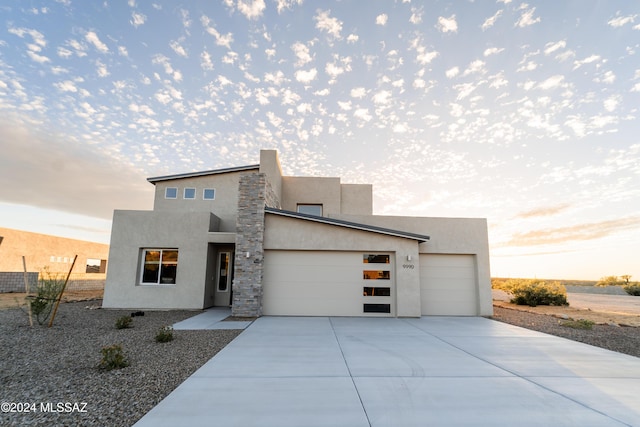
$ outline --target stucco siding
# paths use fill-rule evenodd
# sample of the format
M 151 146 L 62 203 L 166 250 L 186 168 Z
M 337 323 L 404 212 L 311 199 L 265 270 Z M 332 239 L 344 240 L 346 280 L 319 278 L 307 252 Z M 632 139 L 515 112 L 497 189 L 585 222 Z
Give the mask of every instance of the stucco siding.
M 181 212 L 214 212 L 220 220 L 218 232 L 234 232 L 235 228 L 237 215 L 238 193 L 239 180 L 241 176 L 252 172 L 243 171 L 225 173 L 221 174 L 162 181 L 156 183 L 154 211 Z M 178 189 L 177 199 L 166 199 L 164 190 L 170 186 Z M 206 187 L 215 189 L 215 200 L 203 200 L 203 191 Z M 185 188 L 196 188 L 196 198 L 187 200 L 183 198 Z
M 282 177 L 282 196 L 281 201 L 282 209 L 296 212 L 298 203 L 307 204 L 323 204 L 323 216 L 327 216 L 331 214 L 339 214 L 341 210 L 341 198 L 340 179 L 328 177 Z
M 372 185 L 368 184 L 341 184 L 341 214 L 364 215 L 372 215 Z
M 184 213 L 179 212 L 115 211 L 114 215 L 109 258 L 112 266 L 107 275 L 103 307 L 108 308 L 186 309 L 203 309 L 206 280 L 208 243 L 216 234 L 209 233 L 208 228 L 211 222 L 211 214 L 207 212 Z M 176 281 L 176 285 L 140 285 L 141 256 L 143 248 L 178 248 L 178 259 Z
M 384 252 L 395 253 L 395 263 L 394 267 L 396 283 L 396 314 L 400 317 L 419 317 L 421 312 L 420 297 L 418 242 L 410 239 L 388 236 L 366 231 L 349 229 L 333 225 L 317 223 L 267 214 L 265 218 L 265 225 L 264 250 L 312 250 L 335 251 Z
M 476 275 L 479 303 L 479 315 L 488 316 L 493 315 L 493 305 L 491 291 L 490 260 L 489 251 L 487 221 L 483 218 L 459 218 L 425 217 L 377 216 L 378 215 L 366 216 L 340 215 L 335 218 L 338 218 L 356 222 L 429 235 L 430 241 L 420 244 L 419 249 L 420 254 L 463 254 L 474 255 L 476 260 Z

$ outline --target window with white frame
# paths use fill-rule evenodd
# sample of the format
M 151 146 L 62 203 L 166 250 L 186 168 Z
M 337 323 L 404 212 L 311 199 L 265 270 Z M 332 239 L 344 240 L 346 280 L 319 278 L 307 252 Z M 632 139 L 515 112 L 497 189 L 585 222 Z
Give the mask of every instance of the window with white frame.
M 178 256 L 178 249 L 142 249 L 142 262 L 140 284 L 150 284 L 167 285 L 176 283 Z
M 215 189 L 209 188 L 205 188 L 203 191 L 203 200 L 214 200 L 215 198 Z
M 196 189 L 194 188 L 185 188 L 184 191 L 184 199 L 195 199 L 196 197 Z
M 165 189 L 165 199 L 176 199 L 177 197 L 177 188 L 175 187 L 168 187 L 166 188 Z

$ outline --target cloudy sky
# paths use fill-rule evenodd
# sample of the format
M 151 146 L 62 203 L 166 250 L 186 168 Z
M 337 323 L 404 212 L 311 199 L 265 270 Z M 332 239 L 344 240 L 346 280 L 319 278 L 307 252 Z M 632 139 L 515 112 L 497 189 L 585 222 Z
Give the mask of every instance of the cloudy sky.
M 481 217 L 488 218 L 493 276 L 596 279 L 602 276 L 629 274 L 640 279 L 640 2 L 620 0 L 540 1 L 345 1 L 270 0 L 170 1 L 0 0 L 0 226 L 108 243 L 113 209 L 151 209 L 153 189 L 145 177 L 258 163 L 260 148 L 277 148 L 286 175 L 340 176 L 345 183 L 373 183 L 375 214 L 422 216 Z

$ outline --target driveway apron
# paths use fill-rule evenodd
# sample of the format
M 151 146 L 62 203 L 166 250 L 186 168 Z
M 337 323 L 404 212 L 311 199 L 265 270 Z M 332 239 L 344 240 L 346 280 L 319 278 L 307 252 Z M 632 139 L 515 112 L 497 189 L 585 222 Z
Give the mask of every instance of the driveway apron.
M 263 317 L 258 319 L 140 420 L 135 426 L 296 426 L 521 426 L 640 426 L 640 359 L 479 317 L 425 317 L 417 319 L 378 318 Z

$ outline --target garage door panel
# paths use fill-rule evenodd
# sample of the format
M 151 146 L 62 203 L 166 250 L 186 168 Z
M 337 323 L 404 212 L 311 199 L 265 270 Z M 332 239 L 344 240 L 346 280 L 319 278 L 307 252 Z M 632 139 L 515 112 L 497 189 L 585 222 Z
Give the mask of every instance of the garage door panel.
M 319 304 L 313 300 L 297 298 L 280 298 L 277 305 L 268 302 L 270 301 L 263 300 L 265 310 L 264 315 L 270 315 L 295 316 L 326 316 L 328 315 L 324 306 Z M 353 316 L 358 310 L 362 310 L 361 304 L 347 301 L 339 298 L 327 299 L 325 303 L 332 306 L 332 310 L 337 314 L 330 314 L 336 316 Z M 278 307 L 277 313 L 272 311 L 269 307 Z
M 266 250 L 264 260 L 263 295 L 263 314 L 268 315 L 354 316 L 372 315 L 377 316 L 388 316 L 394 313 L 364 313 L 362 303 L 390 303 L 391 311 L 395 311 L 392 303 L 394 291 L 387 297 L 364 297 L 363 286 L 389 287 L 393 290 L 393 280 L 363 280 L 363 270 L 391 270 L 391 264 L 371 264 L 363 263 L 363 252 L 286 251 L 278 251 Z
M 427 254 L 421 254 L 420 261 L 421 303 L 423 315 L 478 315 L 475 267 L 475 260 L 473 255 Z
M 428 276 L 432 278 L 436 278 L 445 280 L 449 280 L 464 279 L 466 280 L 475 278 L 473 272 L 470 268 L 446 268 L 438 267 L 430 270 L 426 269 L 422 269 L 421 272 Z
M 292 277 L 303 279 L 300 281 L 309 282 L 315 281 L 320 282 L 326 282 L 329 277 L 333 278 L 338 277 L 343 281 L 356 281 L 362 279 L 362 271 L 354 271 L 353 266 L 349 267 L 336 265 L 293 265 L 282 264 L 278 265 L 271 265 L 265 266 L 265 274 L 269 274 L 274 280 L 287 280 Z

